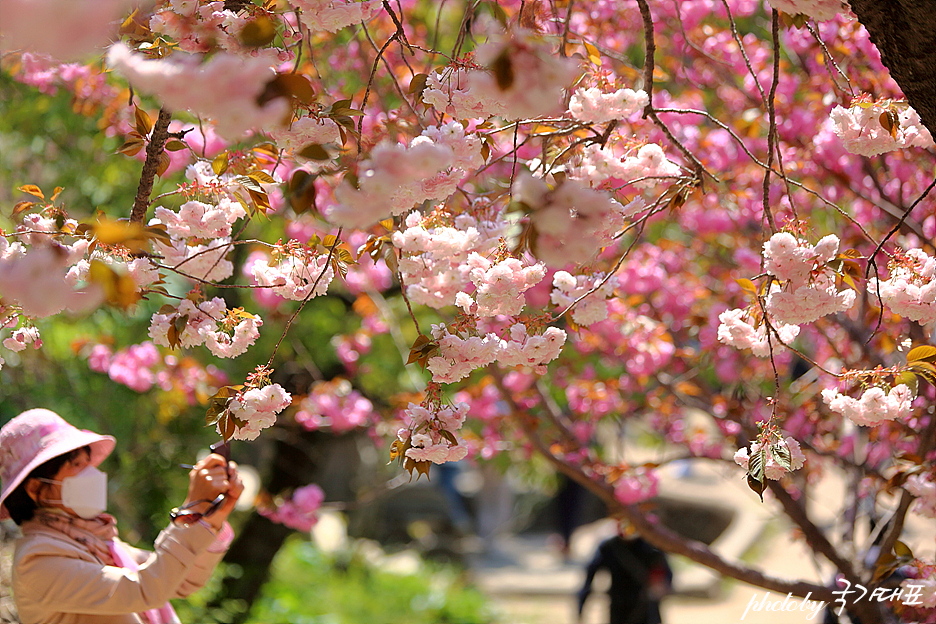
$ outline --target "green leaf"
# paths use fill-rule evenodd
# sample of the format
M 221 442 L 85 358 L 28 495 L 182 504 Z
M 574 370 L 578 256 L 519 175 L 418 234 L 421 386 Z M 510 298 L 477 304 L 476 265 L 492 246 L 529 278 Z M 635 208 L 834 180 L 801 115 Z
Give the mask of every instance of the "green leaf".
M 911 559 L 912 560 L 914 556 L 910 548 L 905 543 L 898 540 L 894 545 L 894 551 L 897 556 L 903 558 Z
M 741 287 L 743 291 L 756 296 L 757 292 L 757 288 L 755 284 L 749 279 L 743 278 L 735 279 L 736 283 Z
M 212 169 L 217 176 L 221 176 L 227 171 L 229 164 L 229 153 L 226 151 L 217 155 L 212 162 Z
M 917 375 L 910 371 L 904 371 L 895 376 L 894 381 L 895 385 L 904 384 L 916 395 L 918 391 L 918 386 L 919 384 Z
M 422 95 L 426 87 L 428 76 L 426 73 L 420 73 L 413 76 L 408 87 L 408 93 L 413 94 L 417 102 L 421 101 Z
M 119 147 L 114 153 L 123 154 L 129 156 L 134 156 L 142 150 L 144 146 L 144 142 L 143 139 L 134 139 L 136 138 L 128 140 Z
M 152 122 L 148 114 L 137 106 L 134 107 L 135 121 L 135 128 L 138 133 L 143 136 L 148 136 L 153 126 Z
M 297 155 L 307 159 L 319 161 L 326 161 L 331 160 L 331 157 L 327 150 L 321 145 L 313 143 L 302 148 L 297 154 Z
M 259 18 L 246 24 L 241 31 L 239 37 L 241 43 L 248 47 L 260 48 L 269 44 L 276 38 L 276 27 L 274 22 L 269 18 L 265 16 L 260 16 Z
M 490 9 L 493 15 L 502 26 L 506 27 L 509 22 L 509 18 L 504 8 L 495 0 L 490 0 L 487 5 Z
M 45 199 L 43 193 L 40 188 L 36 185 L 32 184 L 28 184 L 21 186 L 16 189 L 22 192 L 27 193 L 40 198 L 41 199 Z
M 276 98 L 288 96 L 304 106 L 310 106 L 316 99 L 314 88 L 306 76 L 299 74 L 284 73 L 278 75 L 265 85 L 264 91 L 257 98 L 258 105 L 262 106 Z
M 914 361 L 922 360 L 927 361 L 932 361 L 936 362 L 936 347 L 928 345 L 921 345 L 912 349 L 907 354 L 907 359 L 908 363 Z
M 763 447 L 752 454 L 749 460 L 747 479 L 748 486 L 758 494 L 763 503 L 763 493 L 766 488 L 765 479 L 765 474 L 767 455 L 767 450 Z
M 599 50 L 593 45 L 586 41 L 583 41 L 583 43 L 587 53 L 588 59 L 592 64 L 598 67 L 601 67 L 601 56 Z
M 490 68 L 494 75 L 498 87 L 502 92 L 508 89 L 514 84 L 515 76 L 512 61 L 506 48 L 491 64 Z
M 916 374 L 922 377 L 931 384 L 936 385 L 936 366 L 928 362 L 922 361 L 916 361 L 908 365 L 908 371 Z
M 247 177 L 259 183 L 264 183 L 271 184 L 276 183 L 276 179 L 265 171 L 257 170 L 249 173 Z
M 763 481 L 759 481 L 755 479 L 749 474 L 746 477 L 749 488 L 756 492 L 759 496 L 762 503 L 764 502 L 763 495 L 764 490 L 765 492 L 766 487 Z
M 770 446 L 770 454 L 776 463 L 788 470 L 792 470 L 792 459 L 790 450 L 785 444 L 777 443 Z

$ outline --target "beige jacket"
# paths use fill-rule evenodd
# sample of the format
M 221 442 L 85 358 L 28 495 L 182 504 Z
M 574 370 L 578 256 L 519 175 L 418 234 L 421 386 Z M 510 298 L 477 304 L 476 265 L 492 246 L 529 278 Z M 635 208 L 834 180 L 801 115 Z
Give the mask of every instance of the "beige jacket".
M 127 547 L 140 565 L 137 572 L 102 564 L 84 546 L 60 532 L 34 521 L 29 521 L 22 524 L 23 537 L 16 544 L 13 563 L 13 594 L 22 624 L 139 624 L 144 621 L 137 613 L 161 607 L 171 598 L 184 597 L 203 586 L 224 554 L 227 544 L 212 545 L 216 537 L 213 531 L 203 524 L 194 524 L 188 527 L 171 525 L 161 532 L 155 543 L 155 553 Z

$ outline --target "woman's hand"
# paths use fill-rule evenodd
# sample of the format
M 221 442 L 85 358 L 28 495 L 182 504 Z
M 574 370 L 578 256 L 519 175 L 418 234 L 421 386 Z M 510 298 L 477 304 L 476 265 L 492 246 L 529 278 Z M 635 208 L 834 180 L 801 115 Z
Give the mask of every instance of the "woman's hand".
M 233 509 L 244 488 L 234 462 L 226 462 L 223 457 L 217 454 L 210 454 L 196 464 L 189 472 L 190 485 L 184 505 L 190 505 L 198 501 L 205 501 L 188 508 L 191 510 L 204 513 L 209 511 L 212 502 L 221 494 L 226 495 L 218 508 L 205 517 L 203 520 L 218 531 Z

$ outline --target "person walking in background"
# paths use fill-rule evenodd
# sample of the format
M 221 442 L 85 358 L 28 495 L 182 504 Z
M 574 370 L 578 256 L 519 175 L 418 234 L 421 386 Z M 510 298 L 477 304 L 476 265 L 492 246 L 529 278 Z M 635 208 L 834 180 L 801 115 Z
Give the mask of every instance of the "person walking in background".
M 179 621 L 168 600 L 187 595 L 204 584 L 230 544 L 234 533 L 226 521 L 243 489 L 235 464 L 214 453 L 198 462 L 189 473 L 189 491 L 184 505 L 171 512 L 171 522 L 155 541 L 155 552 L 139 551 L 118 539 L 115 518 L 106 513 L 107 475 L 96 468 L 116 446 L 114 438 L 75 428 L 52 411 L 34 408 L 17 416 L 0 429 L 0 519 L 12 518 L 24 535 L 17 541 L 13 559 L 13 596 L 22 624 L 54 623 L 61 624 L 175 624 Z
M 611 578 L 611 584 L 608 591 L 610 599 L 610 624 L 662 624 L 660 605 L 662 598 L 670 592 L 673 576 L 665 555 L 640 537 L 625 537 L 619 534 L 602 542 L 587 567 L 585 581 L 578 595 L 578 615 L 581 620 L 585 603 L 591 592 L 593 580 L 599 569 L 607 569 Z

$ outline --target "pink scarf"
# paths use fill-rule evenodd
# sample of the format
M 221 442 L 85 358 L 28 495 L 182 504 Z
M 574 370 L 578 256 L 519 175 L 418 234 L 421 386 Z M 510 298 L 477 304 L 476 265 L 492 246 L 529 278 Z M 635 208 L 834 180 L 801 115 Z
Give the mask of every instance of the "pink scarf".
M 36 512 L 34 519 L 43 525 L 63 533 L 82 545 L 104 565 L 121 567 L 135 573 L 139 571 L 139 565 L 122 543 L 114 540 L 117 536 L 116 519 L 108 514 L 102 514 L 92 519 L 83 519 L 64 514 L 55 509 L 43 508 Z M 139 614 L 148 624 L 181 624 L 170 603 L 168 602 L 160 608 L 148 610 Z

